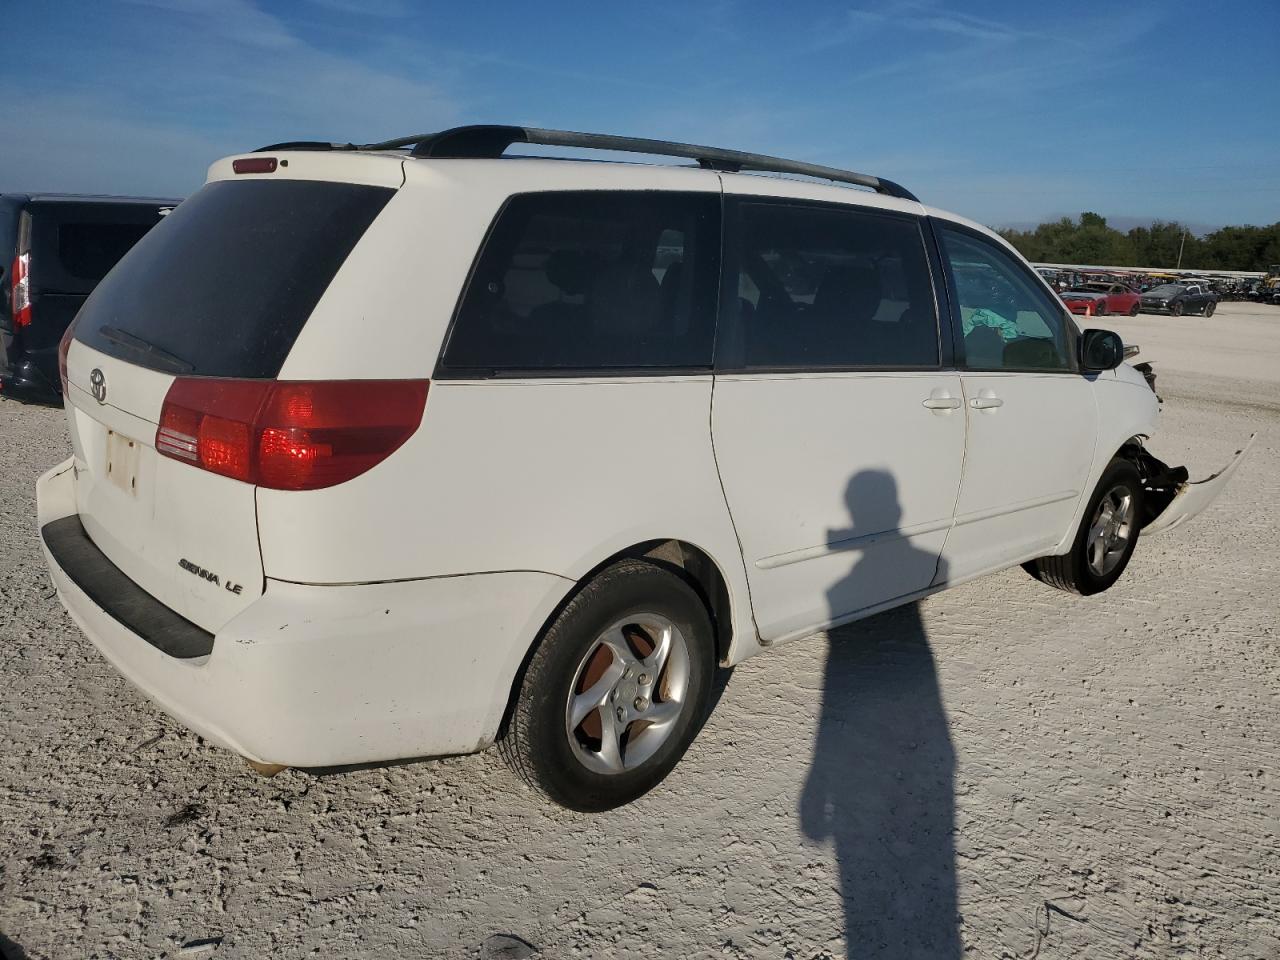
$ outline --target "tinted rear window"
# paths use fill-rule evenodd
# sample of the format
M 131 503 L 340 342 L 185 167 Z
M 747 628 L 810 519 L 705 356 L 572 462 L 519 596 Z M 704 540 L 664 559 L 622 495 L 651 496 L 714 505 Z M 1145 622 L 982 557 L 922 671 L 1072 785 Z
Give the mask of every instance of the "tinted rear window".
M 32 281 L 37 293 L 87 294 L 144 235 L 162 219 L 163 212 L 173 209 L 172 205 L 119 203 L 63 202 L 33 202 L 28 208 L 31 224 L 31 259 Z
M 465 376 L 523 372 L 687 369 L 711 366 L 719 250 L 719 198 L 717 194 L 648 192 L 573 191 L 517 195 L 501 211 L 476 265 L 443 357 L 443 368 Z
M 342 263 L 394 192 L 387 188 L 339 183 L 279 180 L 211 182 L 185 202 L 136 245 L 96 289 L 78 315 L 76 337 L 95 349 L 153 369 L 211 376 L 263 378 L 276 377 L 301 328 Z

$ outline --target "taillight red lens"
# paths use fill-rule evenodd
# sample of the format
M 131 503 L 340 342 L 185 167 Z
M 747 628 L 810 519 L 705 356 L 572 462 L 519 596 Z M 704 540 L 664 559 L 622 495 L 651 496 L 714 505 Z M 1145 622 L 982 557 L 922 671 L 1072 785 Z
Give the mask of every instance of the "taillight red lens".
M 68 370 L 68 355 L 71 344 L 74 338 L 75 322 L 74 319 L 64 332 L 58 347 L 58 362 L 61 385 L 64 396 L 67 392 L 69 379 Z
M 421 424 L 429 381 L 280 381 L 179 378 L 172 384 L 165 399 L 156 436 L 157 452 L 231 478 L 274 489 L 309 490 L 332 486 L 354 478 L 390 456 Z
M 30 265 L 30 253 L 23 253 L 14 258 L 11 273 L 11 310 L 14 326 L 18 328 L 29 326 L 32 321 L 32 312 L 29 271 Z

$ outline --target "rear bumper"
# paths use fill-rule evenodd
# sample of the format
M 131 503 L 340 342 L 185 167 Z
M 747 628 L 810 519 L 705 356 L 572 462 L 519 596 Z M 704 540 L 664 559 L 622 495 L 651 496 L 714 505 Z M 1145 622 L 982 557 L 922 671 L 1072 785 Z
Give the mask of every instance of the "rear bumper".
M 302 767 L 336 765 L 468 752 L 486 747 L 496 736 L 517 669 L 541 625 L 571 585 L 566 579 L 538 572 L 504 572 L 393 583 L 316 586 L 269 580 L 263 595 L 215 633 L 209 654 L 177 658 L 128 625 L 117 610 L 109 610 L 79 584 L 42 537 L 42 550 L 61 601 L 83 632 L 121 673 L 160 708 L 208 740 L 256 761 Z M 75 476 L 70 459 L 43 476 L 36 485 L 40 528 L 75 514 Z

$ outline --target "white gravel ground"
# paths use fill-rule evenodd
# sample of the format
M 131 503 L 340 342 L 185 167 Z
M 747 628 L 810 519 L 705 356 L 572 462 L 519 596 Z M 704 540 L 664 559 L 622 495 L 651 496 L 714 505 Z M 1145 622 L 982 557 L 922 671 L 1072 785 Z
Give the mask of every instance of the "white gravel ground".
M 1260 439 L 1224 497 L 1195 523 L 1142 543 L 1124 579 L 1109 594 L 1088 601 L 1059 594 L 1014 569 L 823 637 L 799 642 L 740 666 L 691 753 L 664 786 L 631 807 L 601 817 L 564 813 L 529 794 L 492 754 L 323 775 L 290 771 L 266 781 L 165 718 L 114 673 L 63 614 L 40 564 L 33 518 L 33 480 L 67 450 L 61 411 L 0 403 L 0 949 L 6 958 L 522 956 L 512 933 L 552 957 L 959 957 L 1219 957 L 1235 959 L 1280 957 L 1280 773 L 1276 766 L 1280 703 L 1278 501 L 1280 490 L 1280 309 L 1226 304 L 1216 317 L 1105 319 L 1157 362 L 1166 421 L 1155 448 L 1201 475 L 1219 467 L 1252 430 Z

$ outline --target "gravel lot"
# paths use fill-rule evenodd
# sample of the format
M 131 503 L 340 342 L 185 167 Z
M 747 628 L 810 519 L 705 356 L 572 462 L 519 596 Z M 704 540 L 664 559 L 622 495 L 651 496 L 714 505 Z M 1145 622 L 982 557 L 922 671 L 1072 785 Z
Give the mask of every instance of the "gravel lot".
M 1195 523 L 1143 542 L 1125 578 L 1107 595 L 1087 600 L 1060 595 L 1014 570 L 756 659 L 738 668 L 692 752 L 662 788 L 631 807 L 598 818 L 555 810 L 528 793 L 492 754 L 324 775 L 291 771 L 267 781 L 166 719 L 113 672 L 63 614 L 40 564 L 34 525 L 33 481 L 68 448 L 61 411 L 0 402 L 0 953 L 7 958 L 525 956 L 503 933 L 537 945 L 542 956 L 917 957 L 1221 957 L 1235 959 L 1280 957 L 1279 651 L 1280 309 L 1228 303 L 1213 317 L 1103 319 L 1156 362 L 1166 421 L 1153 449 L 1202 477 L 1222 465 L 1251 431 L 1261 436 L 1225 495 Z

